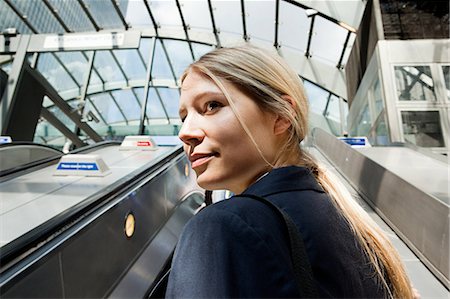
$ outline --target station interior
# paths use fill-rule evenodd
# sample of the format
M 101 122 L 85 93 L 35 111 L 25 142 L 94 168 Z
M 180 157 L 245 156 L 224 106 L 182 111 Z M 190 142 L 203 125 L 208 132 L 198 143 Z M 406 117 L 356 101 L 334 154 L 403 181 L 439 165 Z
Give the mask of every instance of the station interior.
M 170 260 L 183 227 L 207 202 L 223 200 L 231 195 L 226 190 L 206 192 L 196 184 L 196 177 L 183 151 L 178 135 L 182 124 L 178 114 L 181 73 L 204 54 L 216 48 L 250 44 L 279 53 L 302 79 L 309 103 L 310 130 L 302 146 L 343 181 L 355 198 L 389 237 L 399 253 L 414 286 L 423 298 L 449 298 L 450 281 L 449 240 L 450 199 L 450 62 L 449 1 L 339 0 L 154 0 L 0 0 L 0 293 L 2 298 L 48 298 L 147 297 Z M 77 158 L 93 170 L 90 175 L 81 175 L 69 168 L 79 162 Z

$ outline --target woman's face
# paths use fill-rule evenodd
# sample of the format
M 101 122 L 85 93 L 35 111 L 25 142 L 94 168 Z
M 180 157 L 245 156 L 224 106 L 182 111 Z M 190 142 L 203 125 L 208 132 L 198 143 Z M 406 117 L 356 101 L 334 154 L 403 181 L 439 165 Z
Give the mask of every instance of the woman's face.
M 268 166 L 243 128 L 224 95 L 216 84 L 210 78 L 192 70 L 184 79 L 181 90 L 180 105 L 180 117 L 184 121 L 178 137 L 184 142 L 184 148 L 193 168 L 197 175 L 198 184 L 203 188 L 210 190 L 221 189 L 226 189 L 238 194 L 243 191 L 261 175 L 268 170 Z M 240 116 L 243 120 L 264 156 L 269 161 L 273 161 L 276 155 L 279 141 L 274 133 L 275 115 L 261 110 L 254 101 L 229 83 L 223 82 L 224 86 L 232 99 Z

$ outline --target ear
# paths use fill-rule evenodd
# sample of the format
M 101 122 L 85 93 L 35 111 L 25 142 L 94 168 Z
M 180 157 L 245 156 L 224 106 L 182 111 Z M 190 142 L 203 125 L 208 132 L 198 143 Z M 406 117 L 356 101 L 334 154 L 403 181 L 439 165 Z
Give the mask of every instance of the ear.
M 276 121 L 275 120 L 274 133 L 275 135 L 279 135 L 285 133 L 292 125 L 291 120 L 283 116 L 279 115 L 278 114 Z M 283 95 L 282 98 L 290 105 L 292 113 L 296 113 L 293 111 L 295 111 L 294 107 L 296 107 L 296 103 L 294 99 L 291 96 L 287 95 Z

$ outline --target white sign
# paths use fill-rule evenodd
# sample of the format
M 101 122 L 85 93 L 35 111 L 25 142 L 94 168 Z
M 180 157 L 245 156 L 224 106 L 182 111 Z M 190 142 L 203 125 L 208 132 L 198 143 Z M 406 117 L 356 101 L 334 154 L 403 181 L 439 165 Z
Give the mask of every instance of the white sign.
M 67 49 L 74 48 L 96 48 L 103 47 L 122 46 L 125 38 L 124 33 L 99 33 L 97 34 L 88 34 L 80 35 L 82 34 L 70 35 L 54 35 L 45 37 L 44 46 L 42 46 L 46 49 L 61 48 Z

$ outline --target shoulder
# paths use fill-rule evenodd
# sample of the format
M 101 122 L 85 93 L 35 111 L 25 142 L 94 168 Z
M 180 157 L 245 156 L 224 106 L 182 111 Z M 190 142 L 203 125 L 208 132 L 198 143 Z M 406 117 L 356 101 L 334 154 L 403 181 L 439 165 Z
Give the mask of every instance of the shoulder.
M 270 221 L 263 226 L 265 227 L 269 227 L 272 221 L 276 222 L 276 218 L 271 209 L 264 204 L 247 197 L 233 197 L 233 198 L 219 202 L 209 206 L 201 211 L 188 222 L 186 226 L 186 230 L 199 229 L 197 228 L 208 229 L 216 229 L 222 227 L 233 230 L 235 227 L 250 226 L 248 227 L 259 226 L 263 222 Z
M 244 197 L 239 197 L 219 202 L 207 207 L 192 218 L 186 225 L 181 236 L 181 243 L 188 242 L 192 244 L 195 239 L 198 243 L 213 242 L 217 242 L 226 243 L 231 242 L 236 243 L 239 239 L 242 247 L 247 243 L 258 243 L 267 246 L 273 246 L 273 243 L 284 243 L 284 236 L 285 230 L 277 215 L 268 207 L 264 204 L 250 198 Z

